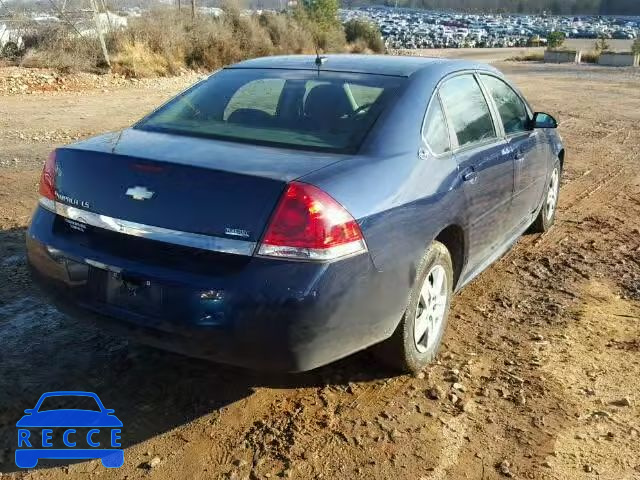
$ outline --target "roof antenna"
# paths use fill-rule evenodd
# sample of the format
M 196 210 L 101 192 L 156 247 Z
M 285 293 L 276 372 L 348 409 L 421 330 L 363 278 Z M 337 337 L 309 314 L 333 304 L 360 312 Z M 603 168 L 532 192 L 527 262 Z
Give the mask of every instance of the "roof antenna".
M 320 56 L 318 46 L 316 45 L 315 49 L 316 53 L 315 64 L 317 66 L 318 72 L 318 76 L 320 73 L 320 68 L 322 65 L 327 59 L 328 58 Z

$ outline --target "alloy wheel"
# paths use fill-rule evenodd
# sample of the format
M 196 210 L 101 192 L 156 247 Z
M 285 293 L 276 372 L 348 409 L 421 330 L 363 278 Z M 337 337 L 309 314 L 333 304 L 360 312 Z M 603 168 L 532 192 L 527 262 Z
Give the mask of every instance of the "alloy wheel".
M 420 297 L 414 322 L 414 341 L 417 349 L 420 353 L 424 353 L 434 346 L 438 338 L 438 334 L 442 327 L 448 298 L 448 288 L 447 275 L 445 269 L 439 265 L 435 265 L 429 272 L 420 291 Z
M 551 220 L 555 211 L 557 203 L 558 198 L 559 182 L 559 173 L 558 168 L 555 168 L 552 173 L 551 179 L 550 181 L 546 199 L 546 216 L 547 220 Z

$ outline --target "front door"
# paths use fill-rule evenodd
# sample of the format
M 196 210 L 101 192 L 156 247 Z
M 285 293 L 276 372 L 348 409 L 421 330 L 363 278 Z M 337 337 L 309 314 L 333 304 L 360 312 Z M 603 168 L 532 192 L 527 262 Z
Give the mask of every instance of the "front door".
M 537 132 L 526 132 L 509 137 L 509 144 L 514 160 L 514 194 L 512 214 L 514 226 L 517 228 L 531 222 L 533 213 L 540 204 L 543 186 L 546 179 L 546 170 L 540 171 L 540 149 L 536 140 Z
M 511 224 L 514 229 L 524 228 L 532 219 L 532 214 L 540 204 L 546 179 L 547 168 L 544 153 L 539 145 L 538 132 L 530 128 L 530 115 L 526 105 L 517 92 L 504 81 L 492 75 L 482 74 L 480 78 L 494 103 L 502 124 L 505 137 L 508 142 L 508 151 L 514 163 L 514 192 L 511 213 Z
M 508 235 L 511 201 L 513 190 L 513 160 L 508 154 L 507 145 L 497 130 L 490 109 L 478 82 L 473 74 L 462 74 L 447 80 L 439 90 L 440 96 L 451 131 L 451 136 L 455 144 L 455 158 L 458 163 L 460 179 L 466 202 L 469 248 L 467 271 L 471 271 L 486 260 L 503 245 Z

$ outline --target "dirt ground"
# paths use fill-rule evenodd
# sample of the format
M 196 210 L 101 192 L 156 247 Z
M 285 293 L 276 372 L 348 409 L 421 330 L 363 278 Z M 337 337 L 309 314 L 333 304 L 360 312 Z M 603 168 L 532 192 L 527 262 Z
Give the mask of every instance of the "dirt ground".
M 449 327 L 439 359 L 418 377 L 398 376 L 373 361 L 367 351 L 308 374 L 266 376 L 157 351 L 72 323 L 46 304 L 30 283 L 25 266 L 24 231 L 37 198 L 37 184 L 42 163 L 51 148 L 75 138 L 125 126 L 187 84 L 190 78 L 93 90 L 0 96 L 0 473 L 15 479 L 117 478 L 242 479 L 284 478 L 323 479 L 408 479 L 415 480 L 520 478 L 525 479 L 640 479 L 640 109 L 640 74 L 630 70 L 497 63 L 523 90 L 535 107 L 558 116 L 568 153 L 556 226 L 547 234 L 522 237 L 514 249 L 461 292 L 454 300 Z M 125 465 L 119 469 L 104 469 L 98 461 L 53 465 L 42 462 L 32 471 L 17 470 L 12 457 L 17 441 L 15 424 L 25 408 L 31 408 L 43 392 L 62 389 L 95 391 L 124 423 Z

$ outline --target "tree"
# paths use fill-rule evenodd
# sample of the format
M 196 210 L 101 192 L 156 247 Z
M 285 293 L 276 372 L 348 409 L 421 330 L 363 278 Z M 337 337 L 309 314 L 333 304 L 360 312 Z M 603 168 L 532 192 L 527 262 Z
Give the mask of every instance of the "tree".
M 308 16 L 312 21 L 324 27 L 332 27 L 338 25 L 338 13 L 339 5 L 338 0 L 303 0 L 302 5 Z
M 548 49 L 560 48 L 564 43 L 566 36 L 563 32 L 558 31 L 554 31 L 549 34 L 547 39 Z
M 561 14 L 562 12 L 562 6 L 559 0 L 553 0 L 551 3 L 550 8 L 551 12 L 555 14 Z
M 635 39 L 633 44 L 632 47 L 632 53 L 636 55 L 640 55 L 640 37 Z

